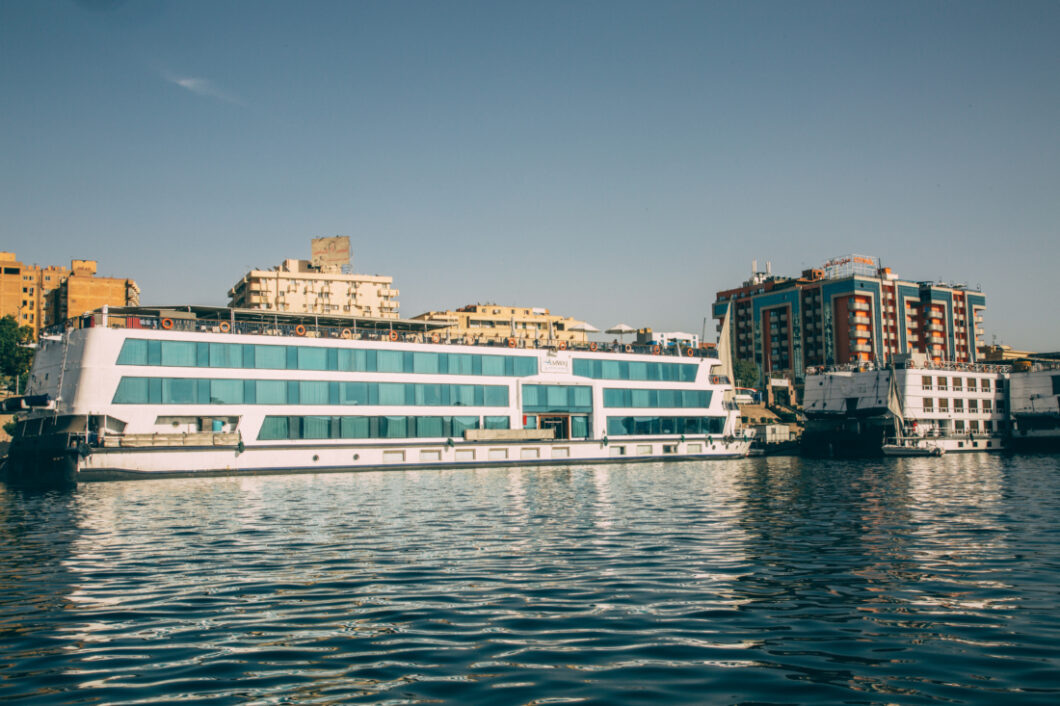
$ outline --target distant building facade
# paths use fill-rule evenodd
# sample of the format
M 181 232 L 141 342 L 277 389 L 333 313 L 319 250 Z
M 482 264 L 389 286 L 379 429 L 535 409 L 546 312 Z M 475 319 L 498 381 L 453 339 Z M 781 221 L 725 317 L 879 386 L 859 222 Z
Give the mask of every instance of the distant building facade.
M 577 328 L 581 322 L 573 318 L 554 315 L 544 308 L 501 306 L 492 304 L 473 304 L 451 311 L 429 312 L 416 316 L 412 319 L 447 323 L 447 328 L 438 332 L 454 340 L 464 338 L 481 342 L 499 342 L 513 337 L 518 341 L 535 341 L 546 346 L 550 342 L 583 343 L 587 341 L 587 331 Z
M 712 309 L 719 329 L 727 316 L 731 317 L 729 329 L 734 360 L 753 361 L 762 373 L 783 372 L 801 380 L 807 366 L 838 365 L 873 361 L 884 364 L 897 354 L 923 353 L 928 360 L 973 363 L 982 361 L 982 314 L 987 303 L 983 294 L 960 285 L 904 281 L 872 257 L 853 255 L 834 259 L 819 268 L 805 270 L 799 278 L 773 276 L 768 265 L 765 272 L 756 272 L 738 288 L 718 292 Z
M 104 306 L 139 306 L 140 289 L 133 279 L 97 277 L 97 262 L 93 260 L 72 260 L 71 267 L 27 265 L 18 261 L 14 253 L 0 252 L 0 316 L 12 315 L 20 325 L 31 327 L 36 339 L 41 329 Z
M 387 276 L 342 273 L 338 266 L 315 266 L 308 260 L 288 259 L 271 270 L 251 270 L 229 290 L 229 306 L 238 308 L 395 319 L 399 318 L 398 290 L 393 288 L 393 277 Z

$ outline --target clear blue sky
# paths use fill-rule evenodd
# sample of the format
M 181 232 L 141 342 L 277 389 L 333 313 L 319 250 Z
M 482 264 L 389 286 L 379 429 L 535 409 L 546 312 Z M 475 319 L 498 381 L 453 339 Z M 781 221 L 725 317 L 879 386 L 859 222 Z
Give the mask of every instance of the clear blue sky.
M 904 278 L 980 284 L 987 297 L 986 338 L 1036 350 L 1060 350 L 1060 319 L 1054 307 L 1060 256 L 1060 2 L 546 2 L 348 2 L 0 0 L 0 247 L 31 263 L 60 264 L 83 257 L 98 259 L 101 273 L 137 279 L 146 303 L 225 304 L 227 290 L 246 270 L 308 255 L 311 237 L 350 235 L 356 272 L 394 276 L 403 316 L 479 302 L 544 306 L 604 328 L 617 323 L 699 332 L 717 291 L 740 285 L 755 259 L 786 275 L 849 252 L 877 255 Z

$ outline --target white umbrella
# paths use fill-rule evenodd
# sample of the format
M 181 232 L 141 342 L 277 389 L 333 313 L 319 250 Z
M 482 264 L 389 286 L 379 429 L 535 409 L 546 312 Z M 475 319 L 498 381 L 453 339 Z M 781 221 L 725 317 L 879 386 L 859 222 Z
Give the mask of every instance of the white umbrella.
M 626 334 L 631 333 L 635 333 L 636 329 L 624 323 L 620 323 L 606 330 L 605 333 L 612 334 L 618 334 L 620 339 Z
M 567 328 L 571 331 L 580 331 L 588 333 L 593 332 L 599 332 L 600 330 L 592 325 L 586 322 L 579 322 Z

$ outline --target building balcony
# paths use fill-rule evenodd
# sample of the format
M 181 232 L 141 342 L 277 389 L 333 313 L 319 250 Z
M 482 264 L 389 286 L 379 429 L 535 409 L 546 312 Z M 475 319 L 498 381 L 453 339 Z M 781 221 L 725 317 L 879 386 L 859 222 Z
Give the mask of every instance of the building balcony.
M 945 326 L 940 323 L 936 323 L 932 322 L 926 326 L 927 331 L 932 331 L 945 332 Z
M 865 344 L 855 344 L 851 346 L 851 350 L 855 352 L 864 353 L 871 353 L 873 349 L 871 345 Z
M 864 311 L 866 312 L 871 311 L 871 305 L 867 302 L 856 301 L 850 304 L 849 309 L 855 311 Z

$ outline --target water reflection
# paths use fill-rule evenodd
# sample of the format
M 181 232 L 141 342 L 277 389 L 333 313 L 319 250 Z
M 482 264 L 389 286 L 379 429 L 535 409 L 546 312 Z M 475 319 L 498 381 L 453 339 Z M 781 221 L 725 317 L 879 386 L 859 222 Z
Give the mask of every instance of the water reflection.
M 29 496 L 0 489 L 0 581 L 5 669 L 19 680 L 0 680 L 0 697 L 51 701 L 128 703 L 181 697 L 222 702 L 390 700 L 529 703 L 547 697 L 630 703 L 689 703 L 706 701 L 855 701 L 1010 700 L 1029 684 L 1057 691 L 1045 676 L 1059 667 L 1051 648 L 1060 632 L 1055 595 L 1060 482 L 1054 458 L 1018 461 L 988 455 L 857 463 L 768 458 L 706 463 L 645 464 L 177 480 L 89 485 L 67 494 Z

